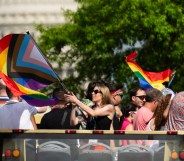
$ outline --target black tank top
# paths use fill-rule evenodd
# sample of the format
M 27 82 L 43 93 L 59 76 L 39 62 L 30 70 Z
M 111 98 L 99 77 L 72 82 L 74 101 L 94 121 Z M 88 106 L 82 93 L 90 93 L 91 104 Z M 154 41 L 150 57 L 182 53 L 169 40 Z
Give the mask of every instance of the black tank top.
M 112 120 L 111 120 L 106 116 L 97 116 L 99 117 L 95 117 L 95 120 L 96 128 L 94 129 L 99 130 L 110 130 L 110 126 L 112 122 Z
M 114 130 L 120 130 L 121 128 L 121 124 L 119 120 L 118 115 L 117 117 L 115 113 L 113 120 L 113 124 Z

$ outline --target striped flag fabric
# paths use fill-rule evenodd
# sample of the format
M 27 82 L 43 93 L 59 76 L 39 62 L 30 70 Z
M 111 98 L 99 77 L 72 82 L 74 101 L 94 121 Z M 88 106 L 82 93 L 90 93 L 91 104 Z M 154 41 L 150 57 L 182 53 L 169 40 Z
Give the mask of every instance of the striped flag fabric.
M 50 98 L 43 93 L 39 92 L 39 90 L 53 83 L 60 81 L 57 75 L 54 71 L 49 63 L 40 50 L 35 42 L 29 34 L 10 34 L 0 39 L 0 77 L 3 79 L 7 86 L 15 96 L 20 96 L 31 105 L 38 106 L 55 105 L 59 100 L 55 98 Z
M 169 82 L 172 71 L 169 69 L 166 70 L 161 72 L 151 72 L 143 70 L 135 61 L 134 59 L 137 57 L 137 53 L 135 50 L 134 52 L 130 54 L 126 57 L 126 61 L 131 70 L 132 70 L 137 77 L 139 81 L 140 85 L 140 87 L 145 88 L 155 88 L 161 90 L 165 88 L 166 87 L 162 84 L 165 82 Z

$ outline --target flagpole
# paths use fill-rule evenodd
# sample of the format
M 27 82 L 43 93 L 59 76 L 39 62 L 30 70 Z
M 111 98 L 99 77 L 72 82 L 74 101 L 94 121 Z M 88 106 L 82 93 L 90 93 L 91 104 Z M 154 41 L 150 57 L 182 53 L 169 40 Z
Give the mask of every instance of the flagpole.
M 175 68 L 171 74 L 170 80 L 169 81 L 168 86 L 169 88 L 174 78 L 176 73 L 176 69 Z
M 51 64 L 50 63 L 43 54 L 43 53 L 39 47 L 37 45 L 37 50 L 38 49 L 45 60 L 49 65 L 50 67 L 53 71 L 57 77 L 59 81 L 59 82 L 65 91 L 65 92 L 69 93 L 69 91 L 66 87 L 63 82 L 58 75 L 54 70 Z M 36 45 L 38 44 L 35 42 L 35 41 L 29 32 L 30 31 L 25 32 L 30 36 Z

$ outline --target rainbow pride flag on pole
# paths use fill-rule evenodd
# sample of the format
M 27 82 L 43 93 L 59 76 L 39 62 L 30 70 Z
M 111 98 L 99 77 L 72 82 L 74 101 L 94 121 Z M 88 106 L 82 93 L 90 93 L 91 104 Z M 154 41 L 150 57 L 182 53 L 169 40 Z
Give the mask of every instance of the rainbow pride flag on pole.
M 172 71 L 169 69 L 166 70 L 161 72 L 151 72 L 145 71 L 133 60 L 137 57 L 137 53 L 136 51 L 130 54 L 126 57 L 126 61 L 129 66 L 134 73 L 137 77 L 139 79 L 140 87 L 145 88 L 155 88 L 161 90 L 165 88 L 165 86 L 161 83 L 168 82 L 169 82 Z
M 11 34 L 4 37 L 0 40 L 0 77 L 5 81 L 6 85 L 12 92 L 16 96 L 20 96 L 31 105 L 38 106 L 55 105 L 59 100 L 55 98 L 49 98 L 44 94 L 38 91 L 38 90 L 47 86 L 52 83 L 60 81 L 58 77 L 46 59 L 41 52 L 37 45 L 34 41 L 29 34 Z

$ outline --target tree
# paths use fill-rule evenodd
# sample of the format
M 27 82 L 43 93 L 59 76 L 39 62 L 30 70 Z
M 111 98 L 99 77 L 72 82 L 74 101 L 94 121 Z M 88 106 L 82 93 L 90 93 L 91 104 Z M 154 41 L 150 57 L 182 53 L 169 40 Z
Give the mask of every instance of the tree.
M 184 34 L 183 29 L 184 23 L 184 16 L 183 11 L 184 3 L 176 0 L 122 0 L 77 0 L 81 7 L 75 12 L 73 12 L 68 10 L 64 12 L 67 22 L 58 26 L 48 28 L 40 25 L 38 28 L 41 33 L 39 40 L 39 44 L 42 49 L 48 58 L 50 62 L 56 62 L 60 65 L 58 69 L 66 62 L 71 65 L 75 64 L 74 69 L 78 74 L 75 76 L 73 75 L 68 78 L 63 80 L 67 87 L 71 90 L 78 92 L 80 92 L 79 87 L 87 81 L 100 80 L 102 79 L 108 82 L 112 81 L 125 83 L 127 88 L 131 88 L 133 85 L 138 84 L 137 79 L 129 68 L 125 62 L 125 56 L 135 49 L 140 53 L 137 61 L 144 70 L 151 71 L 162 71 L 169 68 L 173 69 L 176 67 L 177 72 L 174 80 L 172 84 L 173 91 L 181 91 L 184 84 L 182 73 L 184 67 L 183 63 L 184 39 Z M 125 44 L 134 47 L 129 49 L 125 48 Z M 68 47 L 68 50 L 64 52 L 62 49 Z M 137 48 L 136 43 L 142 43 Z

